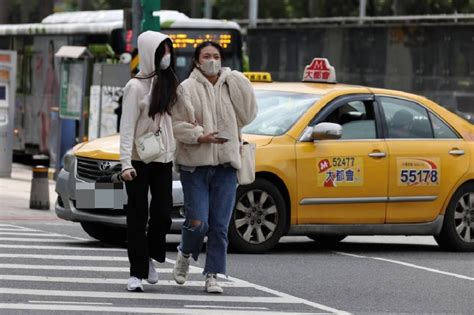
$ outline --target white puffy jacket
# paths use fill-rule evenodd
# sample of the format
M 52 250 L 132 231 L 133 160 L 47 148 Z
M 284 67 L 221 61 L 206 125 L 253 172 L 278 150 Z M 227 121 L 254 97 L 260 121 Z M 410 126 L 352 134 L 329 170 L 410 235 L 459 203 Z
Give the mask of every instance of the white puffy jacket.
M 176 162 L 180 165 L 191 167 L 202 166 L 214 166 L 228 163 L 236 169 L 240 169 L 241 163 L 239 151 L 240 147 L 239 137 L 241 128 L 254 120 L 257 113 L 257 108 L 254 90 L 248 79 L 241 73 L 237 71 L 232 71 L 228 68 L 222 68 L 218 81 L 213 86 L 198 69 L 194 69 L 189 78 L 184 81 L 178 89 L 178 101 L 172 112 L 174 135 L 177 141 Z M 223 144 L 198 143 L 198 137 L 213 132 L 224 132 L 230 136 L 230 140 Z

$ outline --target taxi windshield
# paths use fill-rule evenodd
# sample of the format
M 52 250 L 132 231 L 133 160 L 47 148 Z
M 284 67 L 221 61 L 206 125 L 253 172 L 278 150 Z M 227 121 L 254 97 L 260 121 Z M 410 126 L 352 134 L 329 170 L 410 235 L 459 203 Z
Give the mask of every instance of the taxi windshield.
M 257 90 L 255 91 L 258 107 L 258 113 L 256 118 L 253 122 L 242 129 L 242 132 L 248 134 L 275 136 L 281 135 L 287 132 L 303 114 L 306 111 L 318 100 L 321 99 L 319 95 L 299 93 Z

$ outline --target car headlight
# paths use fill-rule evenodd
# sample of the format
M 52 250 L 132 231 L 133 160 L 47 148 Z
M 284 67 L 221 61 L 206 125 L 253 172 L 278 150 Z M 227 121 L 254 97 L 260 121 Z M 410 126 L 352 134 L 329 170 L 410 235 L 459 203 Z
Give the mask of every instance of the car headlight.
M 66 171 L 71 172 L 74 170 L 75 166 L 76 158 L 74 154 L 72 148 L 65 153 L 65 154 L 63 158 L 63 167 Z

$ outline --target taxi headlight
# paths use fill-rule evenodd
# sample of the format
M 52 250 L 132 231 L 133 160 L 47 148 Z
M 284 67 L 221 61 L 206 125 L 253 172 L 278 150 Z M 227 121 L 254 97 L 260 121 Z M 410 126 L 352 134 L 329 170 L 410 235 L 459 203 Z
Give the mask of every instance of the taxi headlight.
M 76 158 L 74 154 L 72 148 L 65 153 L 65 154 L 63 158 L 63 167 L 66 171 L 71 172 L 74 170 L 75 166 Z

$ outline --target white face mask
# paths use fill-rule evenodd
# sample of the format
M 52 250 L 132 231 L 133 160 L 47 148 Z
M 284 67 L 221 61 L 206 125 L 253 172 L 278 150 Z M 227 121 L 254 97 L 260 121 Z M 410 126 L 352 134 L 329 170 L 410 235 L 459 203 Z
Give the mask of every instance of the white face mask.
M 218 75 L 218 74 L 221 69 L 221 62 L 220 60 L 210 59 L 205 61 L 199 66 L 199 67 L 205 75 L 212 76 Z
M 160 68 L 161 70 L 165 70 L 170 66 L 171 58 L 170 54 L 166 54 L 162 59 L 160 63 Z

